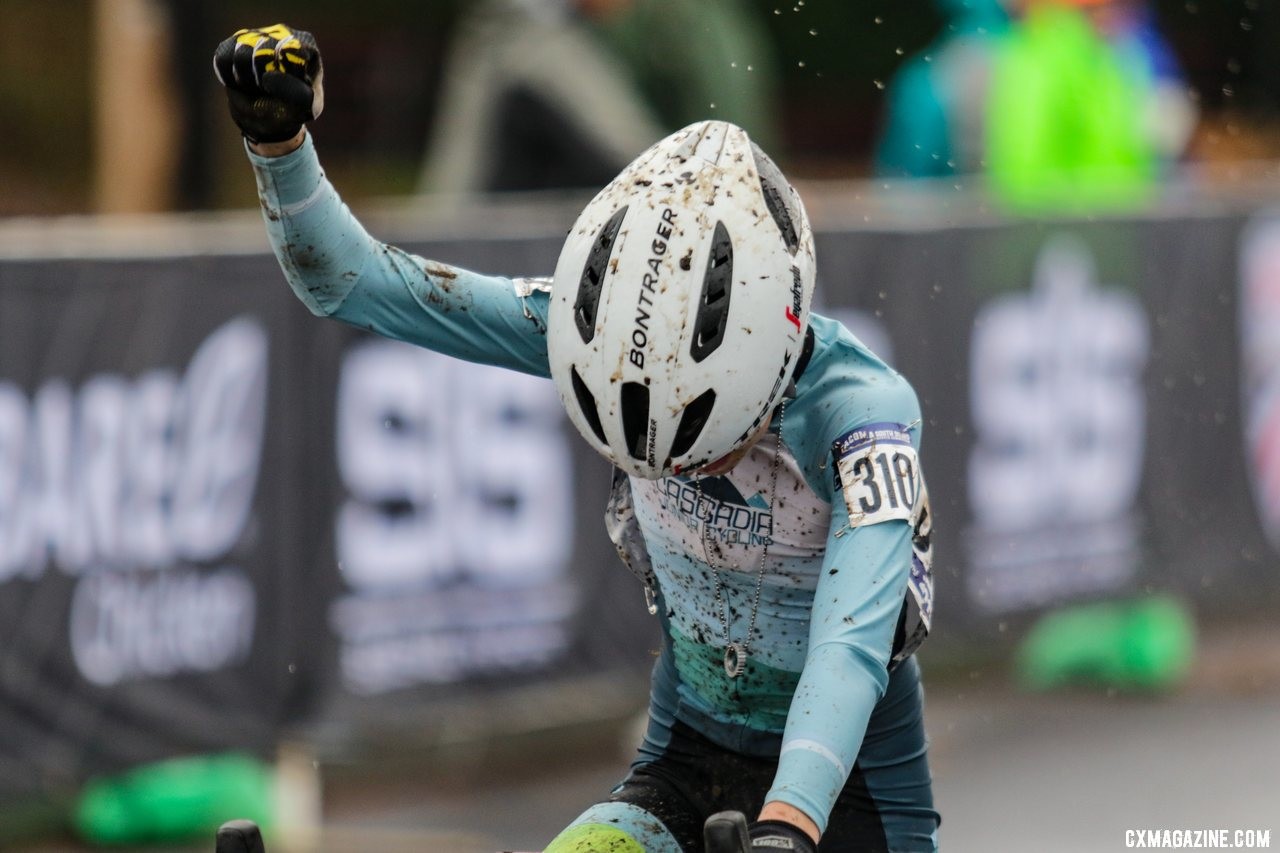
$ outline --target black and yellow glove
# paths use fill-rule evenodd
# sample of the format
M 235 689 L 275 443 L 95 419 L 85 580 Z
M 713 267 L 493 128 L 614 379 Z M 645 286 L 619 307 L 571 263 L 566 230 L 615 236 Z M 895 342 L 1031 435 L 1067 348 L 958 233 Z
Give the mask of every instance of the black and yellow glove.
M 314 37 L 309 33 L 277 24 L 257 29 L 242 29 L 218 45 L 213 58 L 214 71 L 227 93 L 231 116 L 249 142 L 281 142 L 293 138 L 304 124 L 318 117 L 323 109 L 323 70 L 320 53 Z

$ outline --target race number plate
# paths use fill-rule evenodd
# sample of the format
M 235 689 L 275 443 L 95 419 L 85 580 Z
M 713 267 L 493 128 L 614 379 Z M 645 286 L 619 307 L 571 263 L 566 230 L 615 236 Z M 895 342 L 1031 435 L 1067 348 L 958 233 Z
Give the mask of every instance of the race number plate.
M 833 442 L 833 452 L 842 489 L 848 509 L 850 528 L 897 519 L 910 520 L 919 497 L 922 484 L 917 454 L 904 425 L 893 423 L 875 423 L 850 431 Z

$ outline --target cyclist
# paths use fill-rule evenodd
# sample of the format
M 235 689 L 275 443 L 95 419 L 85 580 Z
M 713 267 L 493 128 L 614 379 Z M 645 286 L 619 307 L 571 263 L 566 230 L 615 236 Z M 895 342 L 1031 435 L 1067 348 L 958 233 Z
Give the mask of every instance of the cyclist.
M 277 25 L 238 32 L 218 46 L 214 62 L 257 178 L 268 234 L 290 286 L 312 312 L 462 358 L 552 378 L 575 428 L 617 471 L 605 521 L 624 561 L 639 577 L 665 638 L 653 673 L 648 728 L 627 778 L 550 842 L 546 852 L 677 853 L 702 849 L 704 820 L 723 809 L 751 814 L 751 850 L 935 850 L 939 818 L 933 807 L 915 649 L 927 633 L 931 612 L 931 516 L 918 458 L 921 418 L 914 390 L 838 323 L 808 311 L 814 283 L 814 241 L 801 201 L 770 159 L 739 128 L 718 121 L 693 124 L 647 149 L 585 207 L 564 244 L 552 282 L 481 275 L 406 253 L 369 237 L 325 178 L 304 125 L 322 110 L 322 63 L 311 35 Z

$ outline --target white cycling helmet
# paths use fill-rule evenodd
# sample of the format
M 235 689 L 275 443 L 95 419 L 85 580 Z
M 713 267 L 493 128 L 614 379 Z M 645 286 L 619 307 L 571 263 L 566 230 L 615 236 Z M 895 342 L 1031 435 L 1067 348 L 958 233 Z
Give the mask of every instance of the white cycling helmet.
M 803 346 L 815 276 L 812 232 L 800 199 L 775 165 L 741 128 L 720 121 L 702 121 L 659 141 L 634 161 L 586 206 L 567 237 L 557 264 L 548 322 L 548 350 L 551 374 L 572 422 L 591 446 L 628 474 L 649 479 L 695 470 L 740 448 L 774 412 L 791 380 Z

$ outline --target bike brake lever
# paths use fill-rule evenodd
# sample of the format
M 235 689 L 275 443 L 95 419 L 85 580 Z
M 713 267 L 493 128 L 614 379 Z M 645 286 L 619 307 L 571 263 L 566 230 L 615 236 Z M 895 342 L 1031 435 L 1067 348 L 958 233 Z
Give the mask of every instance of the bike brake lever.
M 248 820 L 234 820 L 225 823 L 219 827 L 216 837 L 216 853 L 265 853 L 264 845 L 260 831 L 256 824 Z
M 747 821 L 743 813 L 735 811 L 724 811 L 712 815 L 704 822 L 704 842 L 706 853 L 750 853 L 751 847 Z

